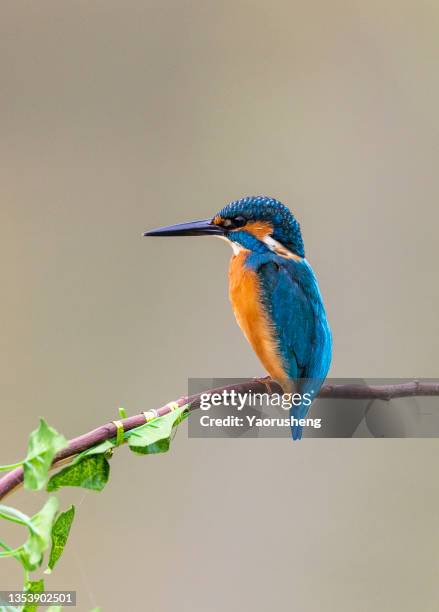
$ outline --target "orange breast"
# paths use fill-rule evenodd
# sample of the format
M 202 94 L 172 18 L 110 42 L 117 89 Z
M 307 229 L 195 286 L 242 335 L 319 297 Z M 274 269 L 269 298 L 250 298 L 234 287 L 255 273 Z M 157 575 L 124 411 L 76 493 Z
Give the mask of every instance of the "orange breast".
M 256 273 L 245 266 L 245 261 L 249 251 L 243 250 L 231 258 L 229 273 L 229 295 L 237 322 L 258 357 L 272 378 L 280 382 L 286 381 L 287 377 L 277 350 L 276 343 L 274 339 L 272 326 L 263 308 L 259 284 Z

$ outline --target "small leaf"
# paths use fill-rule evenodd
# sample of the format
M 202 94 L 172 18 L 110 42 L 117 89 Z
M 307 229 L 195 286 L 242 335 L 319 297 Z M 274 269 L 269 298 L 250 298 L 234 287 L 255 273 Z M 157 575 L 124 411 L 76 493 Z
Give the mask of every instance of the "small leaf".
M 91 454 L 78 457 L 72 464 L 67 466 L 51 477 L 47 485 L 47 490 L 50 492 L 66 486 L 77 486 L 92 490 L 101 491 L 104 487 L 108 480 L 110 467 L 108 462 L 104 454 Z
M 176 425 L 186 418 L 187 414 L 187 406 L 182 406 L 174 411 L 170 412 L 163 416 L 146 423 L 125 433 L 125 437 L 128 441 L 129 446 L 132 451 L 141 454 L 149 454 L 165 452 L 169 449 L 172 430 Z
M 27 455 L 23 463 L 24 475 L 24 485 L 26 489 L 37 490 L 43 488 L 47 480 L 50 467 L 53 459 L 56 453 L 67 446 L 67 440 L 60 434 L 46 423 L 44 419 L 40 419 L 39 427 L 31 433 L 29 438 Z
M 44 591 L 44 581 L 45 580 L 41 579 L 36 581 L 29 581 L 26 586 L 25 591 L 27 593 L 40 593 Z M 35 612 L 40 605 L 37 603 L 28 603 L 23 607 L 22 612 Z
M 58 507 L 58 500 L 54 497 L 50 497 L 41 510 L 31 518 L 29 529 L 29 539 L 18 550 L 17 556 L 26 570 L 33 571 L 41 565 L 44 553 L 50 544 L 52 527 Z
M 80 459 L 85 456 L 101 454 L 107 454 L 107 452 L 115 447 L 115 443 L 110 440 L 106 440 L 96 446 L 86 450 L 77 457 L 75 461 Z
M 54 605 L 56 606 L 51 606 L 48 608 L 47 608 L 46 612 L 62 612 L 62 606 L 60 606 Z
M 47 573 L 51 572 L 62 554 L 68 538 L 75 513 L 75 509 L 73 504 L 68 510 L 59 514 L 56 519 L 52 527 L 51 537 L 52 543 Z

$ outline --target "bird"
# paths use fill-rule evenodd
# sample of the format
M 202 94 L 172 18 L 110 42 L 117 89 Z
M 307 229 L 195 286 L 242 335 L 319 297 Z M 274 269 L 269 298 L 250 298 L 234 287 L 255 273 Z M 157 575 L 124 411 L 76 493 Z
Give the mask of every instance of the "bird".
M 211 218 L 157 228 L 143 233 L 146 237 L 185 236 L 216 236 L 229 242 L 233 250 L 229 268 L 229 297 L 238 325 L 270 377 L 279 383 L 284 392 L 299 391 L 302 397 L 308 393 L 308 400 L 290 408 L 292 438 L 296 440 L 302 437 L 302 425 L 299 421 L 305 418 L 313 399 L 317 396 L 329 370 L 332 356 L 332 337 L 322 297 L 316 277 L 306 258 L 300 224 L 289 208 L 277 199 L 266 196 L 247 196 L 229 203 Z

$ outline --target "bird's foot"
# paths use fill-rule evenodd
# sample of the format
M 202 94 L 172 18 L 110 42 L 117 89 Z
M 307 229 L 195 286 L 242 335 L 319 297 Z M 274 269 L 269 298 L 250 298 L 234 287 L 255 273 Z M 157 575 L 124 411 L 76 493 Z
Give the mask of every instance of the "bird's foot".
M 273 392 L 272 386 L 273 380 L 270 376 L 266 376 L 267 377 L 257 377 L 254 379 L 258 382 L 259 382 L 265 386 L 270 394 L 274 393 Z

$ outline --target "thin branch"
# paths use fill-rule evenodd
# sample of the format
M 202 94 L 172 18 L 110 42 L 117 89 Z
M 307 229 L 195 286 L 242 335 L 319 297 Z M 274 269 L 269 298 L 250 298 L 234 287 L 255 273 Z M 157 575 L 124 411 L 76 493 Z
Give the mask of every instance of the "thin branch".
M 439 396 L 439 383 L 433 383 L 414 381 L 406 383 L 383 385 L 369 385 L 351 384 L 338 385 L 324 384 L 320 390 L 319 397 L 324 398 L 349 399 L 377 399 L 387 401 L 397 398 L 419 396 Z M 191 411 L 199 408 L 201 395 L 205 393 L 220 393 L 233 390 L 237 393 L 251 392 L 256 393 L 282 393 L 281 387 L 275 382 L 269 379 L 253 379 L 241 383 L 227 386 L 190 396 L 184 396 L 156 410 L 157 416 L 162 416 L 171 411 L 176 404 L 180 407 L 188 404 Z M 52 464 L 52 468 L 57 467 L 70 461 L 78 454 L 116 436 L 116 426 L 113 422 L 109 422 L 91 431 L 71 440 L 66 448 L 62 450 L 56 455 Z M 0 500 L 23 483 L 23 468 L 19 467 L 0 478 Z M 144 412 L 121 420 L 125 432 L 145 424 Z
M 319 397 L 324 398 L 351 399 L 378 399 L 386 401 L 393 399 L 405 397 L 424 396 L 435 396 L 439 395 L 439 383 L 420 382 L 415 380 L 410 382 L 384 385 L 366 385 L 354 384 L 336 385 L 326 384 L 320 389 Z

